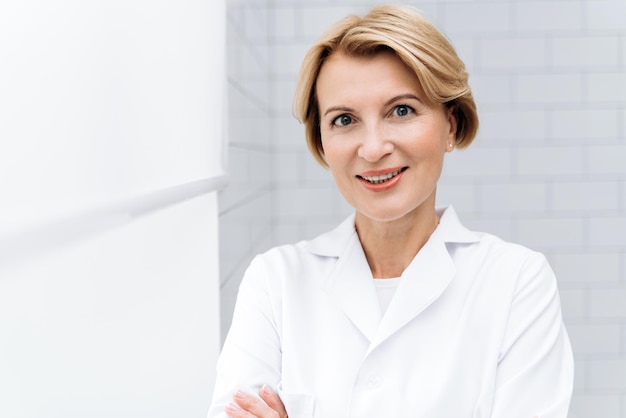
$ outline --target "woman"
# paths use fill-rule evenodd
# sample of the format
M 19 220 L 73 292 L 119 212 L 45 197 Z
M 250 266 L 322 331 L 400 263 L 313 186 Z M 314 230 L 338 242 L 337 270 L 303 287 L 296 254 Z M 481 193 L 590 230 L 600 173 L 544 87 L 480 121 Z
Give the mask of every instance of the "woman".
M 304 123 L 309 148 L 319 162 L 330 169 L 338 188 L 356 212 L 334 230 L 311 241 L 275 248 L 255 258 L 242 280 L 231 328 L 221 354 L 210 417 L 388 417 L 463 418 L 566 417 L 573 384 L 573 363 L 570 345 L 562 320 L 555 278 L 543 255 L 487 234 L 469 231 L 459 221 L 452 207 L 435 209 L 436 188 L 446 153 L 470 145 L 479 125 L 464 66 L 446 38 L 412 8 L 380 5 L 363 17 L 349 17 L 339 22 L 309 51 L 302 66 L 294 104 L 297 117 Z

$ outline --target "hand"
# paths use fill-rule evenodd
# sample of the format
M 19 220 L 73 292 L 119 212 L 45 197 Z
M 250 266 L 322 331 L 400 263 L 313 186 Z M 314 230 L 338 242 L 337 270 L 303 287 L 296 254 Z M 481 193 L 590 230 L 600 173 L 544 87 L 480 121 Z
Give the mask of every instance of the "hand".
M 237 391 L 234 396 L 234 401 L 227 405 L 226 410 L 226 414 L 231 418 L 288 418 L 286 410 L 279 396 L 271 389 L 267 385 L 263 385 L 259 392 L 261 399 L 241 391 Z

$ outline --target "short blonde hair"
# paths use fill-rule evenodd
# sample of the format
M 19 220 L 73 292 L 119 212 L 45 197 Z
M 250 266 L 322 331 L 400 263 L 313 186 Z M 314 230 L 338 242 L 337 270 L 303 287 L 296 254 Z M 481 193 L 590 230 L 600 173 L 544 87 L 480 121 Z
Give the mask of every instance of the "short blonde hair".
M 312 154 L 321 165 L 327 167 L 321 140 L 319 107 L 316 95 L 316 82 L 322 66 L 326 58 L 337 51 L 353 56 L 365 57 L 384 51 L 390 51 L 396 54 L 417 77 L 426 95 L 434 102 L 440 103 L 452 109 L 457 119 L 456 146 L 460 148 L 467 147 L 473 140 L 478 129 L 478 119 L 476 107 L 468 81 L 468 74 L 463 63 L 446 37 L 416 9 L 409 6 L 383 5 L 374 8 L 364 16 L 348 16 L 331 27 L 309 50 L 302 63 L 296 88 L 293 104 L 293 111 L 296 118 L 304 124 L 307 144 Z

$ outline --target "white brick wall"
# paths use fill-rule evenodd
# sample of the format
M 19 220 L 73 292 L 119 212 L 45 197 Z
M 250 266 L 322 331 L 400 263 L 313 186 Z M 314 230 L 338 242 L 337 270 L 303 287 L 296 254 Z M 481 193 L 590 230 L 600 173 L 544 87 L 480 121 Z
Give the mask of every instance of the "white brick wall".
M 537 69 L 546 68 L 547 52 L 547 42 L 545 38 L 522 38 L 516 39 L 508 37 L 495 39 L 486 39 L 480 42 L 478 62 L 480 69 L 485 71 L 496 70 Z
M 448 155 L 438 194 L 439 204 L 453 204 L 467 225 L 545 251 L 558 277 L 564 315 L 575 353 L 576 379 L 570 418 L 626 418 L 626 0 L 427 0 L 409 2 L 419 7 L 449 36 L 468 66 L 481 120 L 479 135 L 471 148 Z M 236 287 L 251 256 L 271 245 L 309 238 L 334 226 L 351 211 L 336 191 L 329 173 L 315 165 L 304 143 L 302 127 L 291 116 L 291 99 L 301 58 L 310 45 L 328 25 L 346 14 L 364 12 L 376 2 L 367 0 L 229 0 L 230 123 L 232 183 L 222 196 L 223 326 L 228 327 Z
M 272 51 L 269 44 L 269 14 L 274 14 L 266 5 L 266 0 L 247 0 L 235 1 L 229 0 L 227 7 L 227 39 L 229 94 L 229 168 L 229 186 L 219 194 L 220 221 L 221 323 L 223 337 L 230 325 L 234 301 L 241 277 L 253 255 L 270 247 L 273 242 L 272 221 L 274 217 L 273 208 L 275 204 L 273 196 L 274 170 L 273 135 L 274 123 L 271 118 L 273 97 L 270 66 L 272 58 Z

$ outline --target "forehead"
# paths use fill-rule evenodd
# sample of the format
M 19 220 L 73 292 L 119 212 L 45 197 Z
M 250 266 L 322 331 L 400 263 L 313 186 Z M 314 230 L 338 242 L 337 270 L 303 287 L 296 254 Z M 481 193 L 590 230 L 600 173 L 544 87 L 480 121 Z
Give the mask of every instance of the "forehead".
M 326 102 L 352 100 L 356 101 L 365 100 L 370 100 L 374 97 L 380 97 L 393 96 L 399 94 L 412 93 L 421 97 L 425 96 L 417 77 L 401 60 L 398 56 L 391 52 L 384 51 L 369 56 L 352 56 L 341 52 L 337 52 L 329 56 L 322 65 L 316 84 L 316 91 L 320 107 L 338 104 Z

